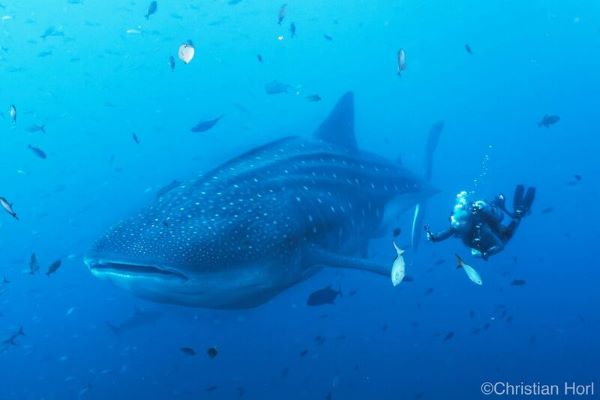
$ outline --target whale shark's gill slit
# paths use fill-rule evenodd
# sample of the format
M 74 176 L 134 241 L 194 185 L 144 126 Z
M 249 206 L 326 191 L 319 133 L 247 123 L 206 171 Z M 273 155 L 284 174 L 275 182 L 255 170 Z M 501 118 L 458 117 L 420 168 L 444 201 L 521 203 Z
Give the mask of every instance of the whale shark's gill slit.
M 188 280 L 187 276 L 179 272 L 160 268 L 149 265 L 142 265 L 114 262 L 101 262 L 93 265 L 93 268 L 97 270 L 102 270 L 135 274 L 155 275 L 159 276 L 161 275 L 167 277 L 176 277 L 183 280 Z

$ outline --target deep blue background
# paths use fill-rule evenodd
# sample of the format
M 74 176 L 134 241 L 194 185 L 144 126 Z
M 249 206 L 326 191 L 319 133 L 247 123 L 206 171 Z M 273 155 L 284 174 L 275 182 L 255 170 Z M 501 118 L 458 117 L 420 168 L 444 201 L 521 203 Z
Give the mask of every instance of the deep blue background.
M 0 335 L 3 340 L 22 325 L 27 335 L 0 354 L 0 399 L 158 399 L 237 398 L 240 386 L 251 399 L 322 399 L 330 391 L 334 399 L 481 398 L 480 383 L 499 380 L 553 383 L 599 380 L 598 260 L 598 108 L 600 93 L 600 4 L 596 1 L 450 1 L 290 0 L 284 24 L 276 24 L 280 1 L 246 0 L 231 6 L 226 0 L 159 2 L 157 15 L 144 19 L 149 1 L 132 1 L 2 0 L 0 28 L 0 138 L 0 194 L 12 201 L 21 221 L 0 213 L 1 271 L 11 282 L 0 300 Z M 456 239 L 437 245 L 423 244 L 418 254 L 405 254 L 415 281 L 393 288 L 387 280 L 361 272 L 327 270 L 256 309 L 233 313 L 149 304 L 90 276 L 82 262 L 83 253 L 111 224 L 153 200 L 155 190 L 173 179 L 187 179 L 249 146 L 288 134 L 309 135 L 345 90 L 356 92 L 356 129 L 359 146 L 391 158 L 399 157 L 416 172 L 422 172 L 425 140 L 431 124 L 442 118 L 446 123 L 436 158 L 433 183 L 442 191 L 429 203 L 428 222 L 436 229 L 444 228 L 456 192 L 465 188 L 486 197 L 502 191 L 511 198 L 514 184 L 521 182 L 538 187 L 537 203 L 504 253 L 487 262 L 467 258 L 481 273 L 485 286 L 476 288 L 453 264 L 453 253 L 469 254 Z M 135 306 L 165 313 L 161 321 L 115 337 L 104 322 L 120 323 L 132 314 Z M 328 284 L 340 285 L 344 294 L 333 307 L 306 308 L 307 294 Z M 37 252 L 44 270 L 54 259 L 63 258 L 63 268 L 50 278 L 26 274 L 30 252 Z M 168 57 L 190 38 L 198 50 L 192 63 L 169 70 Z M 267 96 L 263 86 L 275 78 L 294 87 L 290 94 Z M 188 131 L 196 122 L 225 115 L 214 129 L 201 135 Z M 407 69 L 401 78 L 396 75 L 396 52 L 401 46 L 407 53 Z M 547 113 L 559 114 L 562 121 L 548 130 L 536 124 Z M 372 256 L 390 263 L 394 252 L 387 243 Z M 49 159 L 40 161 L 27 148 L 28 143 L 45 149 Z M 13 126 L 6 111 L 11 103 L 18 107 L 18 122 Z M 409 215 L 405 216 L 400 244 L 408 245 Z M 64 36 L 39 38 L 49 26 L 55 26 Z M 30 125 L 46 123 L 47 134 L 27 132 Z M 215 345 L 221 352 L 215 360 L 205 356 L 205 348 Z M 180 353 L 182 345 L 197 349 L 195 358 Z M 305 96 L 318 92 L 324 101 L 308 103 Z M 289 38 L 289 22 L 297 24 L 297 37 Z M 527 280 L 525 287 L 510 286 L 514 278 Z M 488 322 L 491 326 L 477 335 L 471 332 Z M 583 176 L 580 183 L 570 186 L 574 173 Z M 130 137 L 134 131 L 142 141 L 137 146 Z M 326 338 L 321 346 L 313 341 L 317 334 Z

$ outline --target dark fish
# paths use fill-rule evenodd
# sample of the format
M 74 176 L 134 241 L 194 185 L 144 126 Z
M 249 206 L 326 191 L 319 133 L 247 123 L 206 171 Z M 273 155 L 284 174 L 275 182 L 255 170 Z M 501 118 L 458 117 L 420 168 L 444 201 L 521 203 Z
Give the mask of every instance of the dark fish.
M 325 40 L 330 41 L 334 40 L 333 39 L 333 37 L 327 34 L 324 34 L 323 36 Z
M 332 393 L 331 391 L 327 393 L 325 397 L 325 400 L 332 400 Z
M 161 197 L 181 184 L 182 183 L 177 180 L 173 180 L 168 184 L 159 189 L 156 194 L 156 198 L 160 198 Z
M 269 95 L 273 95 L 277 94 L 288 93 L 291 88 L 292 87 L 288 84 L 282 83 L 278 81 L 275 80 L 270 82 L 265 85 L 265 92 Z
M 294 22 L 293 21 L 290 25 L 290 32 L 291 38 L 294 38 L 296 34 L 296 26 Z
M 0 197 L 0 206 L 10 215 L 17 220 L 19 219 L 15 211 L 14 211 L 12 203 L 9 202 L 6 198 L 2 197 Z
M 263 62 L 263 58 L 261 54 L 257 54 L 257 60 L 261 63 Z
M 228 5 L 235 5 L 241 2 L 243 0 L 229 0 L 228 3 Z
M 358 291 L 358 289 L 353 289 L 348 292 L 348 296 L 352 296 L 356 295 L 356 294 Z
M 306 95 L 306 99 L 310 102 L 318 102 L 322 100 L 322 99 L 319 94 L 315 94 L 307 96 Z
M 204 390 L 207 392 L 215 392 L 213 391 L 217 390 L 218 386 L 214 385 L 212 385 L 208 387 Z
M 543 214 L 548 214 L 554 211 L 553 207 L 546 207 L 548 208 L 544 208 L 541 212 Z
M 334 290 L 330 285 L 324 288 L 317 290 L 310 294 L 307 300 L 307 306 L 319 306 L 327 304 L 334 305 L 336 298 L 340 295 L 341 297 L 341 291 Z
M 43 159 L 47 159 L 47 156 L 45 152 L 39 148 L 35 147 L 31 145 L 28 145 L 28 149 L 30 149 L 38 158 Z
M 512 314 L 510 317 L 509 315 L 506 319 L 506 322 L 509 323 L 511 323 L 513 319 L 513 318 Z
M 16 345 L 16 339 L 20 336 L 25 336 L 25 334 L 23 328 L 24 327 L 20 327 L 17 332 L 13 333 L 10 337 L 4 340 L 3 343 L 11 345 Z
M 469 313 L 469 316 L 472 320 L 475 316 L 475 311 L 471 310 Z
M 181 346 L 180 351 L 186 355 L 190 356 L 194 356 L 196 355 L 196 351 L 193 348 L 189 347 L 182 347 Z
M 281 25 L 281 24 L 285 18 L 287 11 L 287 4 L 283 4 L 280 8 L 279 10 L 278 17 L 278 24 Z
M 46 133 L 45 126 L 46 125 L 33 125 L 28 128 L 28 132 L 33 133 L 39 132 Z
M 577 174 L 573 175 L 573 177 L 575 179 L 568 182 L 568 186 L 574 186 L 578 184 L 582 180 L 582 176 Z
M 465 44 L 465 49 L 468 53 L 472 55 L 473 53 L 471 48 L 469 44 Z
M 42 58 L 52 55 L 54 53 L 51 51 L 42 51 L 37 54 L 37 57 Z
M 325 343 L 325 337 L 318 335 L 314 338 L 314 340 L 317 345 L 321 345 Z
M 62 263 L 60 259 L 55 261 L 48 267 L 46 274 L 49 277 L 53 274 L 60 268 Z
M 174 71 L 176 65 L 175 58 L 172 56 L 170 56 L 168 62 L 168 64 L 171 70 Z
M 470 333 L 475 334 L 476 334 L 480 333 L 481 329 L 480 328 L 476 328 Z
M 435 267 L 436 266 L 438 266 L 443 264 L 447 261 L 444 259 L 439 259 L 434 262 Z
M 559 122 L 561 118 L 557 115 L 552 115 L 546 114 L 538 123 L 539 128 L 540 127 L 544 127 L 548 128 L 553 125 Z
M 136 144 L 139 144 L 140 142 L 139 138 L 135 132 L 132 133 L 132 138 Z
M 511 285 L 516 286 L 524 286 L 526 284 L 526 280 L 520 279 L 514 279 L 511 283 Z
M 212 359 L 213 359 L 218 356 L 218 351 L 216 347 L 211 347 L 207 349 L 207 355 Z
M 434 291 L 434 289 L 433 288 L 429 288 L 425 291 L 425 295 L 429 295 L 433 293 Z
M 492 325 L 488 322 L 487 322 L 483 325 L 483 329 L 486 330 L 490 328 L 491 326 Z
M 29 272 L 32 276 L 33 275 L 38 272 L 40 268 L 39 263 L 37 259 L 37 257 L 35 253 L 32 253 L 30 259 L 29 268 Z
M 146 12 L 145 18 L 148 19 L 149 19 L 149 17 L 157 12 L 157 1 L 152 1 L 148 7 L 147 14 Z
M 289 374 L 289 369 L 288 367 L 284 367 L 281 371 L 280 376 L 281 379 L 286 378 Z
M 577 182 L 578 180 L 578 182 L 582 180 L 582 176 L 578 174 L 576 174 L 572 176 L 574 177 Z
M 401 233 L 401 228 L 395 228 L 392 233 L 393 237 L 398 237 Z
M 307 349 L 305 349 L 303 350 L 298 354 L 302 357 L 304 357 L 308 354 L 309 350 Z
M 449 332 L 448 332 L 444 338 L 444 341 L 447 341 L 453 338 L 455 334 L 453 333 L 455 332 L 451 331 Z
M 209 130 L 215 126 L 220 120 L 223 116 L 218 117 L 210 120 L 202 121 L 198 123 L 193 127 L 192 126 L 191 131 L 196 133 L 205 132 Z

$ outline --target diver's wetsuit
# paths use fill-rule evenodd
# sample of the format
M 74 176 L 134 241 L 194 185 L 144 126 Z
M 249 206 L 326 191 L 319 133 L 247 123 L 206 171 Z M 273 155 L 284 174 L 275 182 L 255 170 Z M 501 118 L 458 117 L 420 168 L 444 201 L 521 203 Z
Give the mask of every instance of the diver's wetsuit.
M 503 213 L 499 208 L 486 203 L 485 207 L 476 211 L 472 214 L 466 226 L 459 229 L 452 226 L 445 230 L 436 234 L 432 233 L 428 235 L 429 239 L 433 242 L 439 242 L 447 239 L 453 236 L 459 236 L 466 246 L 479 251 L 484 259 L 503 250 L 506 243 L 511 239 L 519 225 L 521 218 L 516 215 L 508 225 L 502 225 Z

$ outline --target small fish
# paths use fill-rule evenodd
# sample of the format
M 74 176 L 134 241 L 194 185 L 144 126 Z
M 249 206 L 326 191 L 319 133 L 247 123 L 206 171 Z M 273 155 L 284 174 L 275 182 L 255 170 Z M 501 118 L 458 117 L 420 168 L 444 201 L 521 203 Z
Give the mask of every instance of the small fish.
M 291 22 L 290 27 L 290 34 L 291 38 L 294 38 L 296 34 L 296 26 L 294 22 Z
M 543 214 L 548 214 L 554 211 L 554 208 L 552 207 L 548 207 L 544 208 L 541 212 Z
M 465 264 L 461 257 L 456 254 L 455 253 L 457 264 L 457 268 L 462 268 L 465 272 L 470 280 L 474 283 L 478 285 L 482 285 L 482 281 L 480 276 L 478 273 L 474 268 L 467 264 Z
M 13 209 L 13 205 L 6 198 L 2 197 L 0 197 L 0 206 L 10 215 L 17 220 L 19 219 L 16 213 Z
M 23 327 L 20 327 L 17 332 L 16 332 L 10 336 L 10 337 L 3 341 L 3 343 L 11 345 L 16 345 L 16 339 L 20 336 L 26 336 L 24 332 Z
M 261 54 L 257 54 L 257 58 L 258 62 L 263 63 L 263 58 Z
M 189 347 L 181 347 L 180 350 L 183 354 L 190 356 L 194 356 L 196 355 L 196 351 L 193 348 Z
M 287 11 L 287 4 L 283 4 L 280 8 L 279 10 L 278 17 L 278 23 L 280 26 L 285 18 Z
M 298 354 L 302 357 L 304 357 L 308 354 L 309 350 L 307 349 L 305 349 L 303 350 Z
M 453 331 L 451 331 L 447 333 L 443 340 L 446 341 L 447 341 L 453 338 L 455 334 Z
M 207 392 L 213 392 L 218 389 L 218 386 L 214 385 L 212 385 L 208 387 L 204 390 Z
M 337 291 L 332 289 L 331 285 L 327 286 L 327 287 L 317 290 L 310 294 L 307 300 L 307 306 L 319 306 L 329 304 L 333 305 L 337 297 L 341 295 L 341 290 Z
M 29 267 L 29 272 L 32 276 L 33 275 L 38 272 L 40 268 L 39 263 L 37 257 L 35 253 L 32 253 L 30 258 Z
M 185 63 L 185 64 L 189 64 L 191 62 L 195 55 L 195 49 L 193 45 L 192 46 L 191 41 L 187 41 L 189 42 L 183 44 L 179 47 L 178 54 L 179 59 Z
M 208 120 L 202 121 L 198 123 L 193 127 L 192 126 L 191 131 L 196 133 L 205 132 L 209 130 L 215 126 L 220 120 L 223 116 L 222 115 L 218 117 L 210 120 Z
M 265 92 L 269 95 L 275 95 L 277 94 L 288 93 L 291 88 L 291 85 L 279 82 L 275 80 L 270 82 L 265 85 Z
M 473 53 L 471 48 L 469 44 L 465 44 L 465 49 L 468 53 L 472 55 Z
M 391 271 L 391 278 L 393 286 L 397 286 L 401 283 L 405 276 L 405 263 L 403 255 L 404 251 L 394 242 L 392 242 L 395 250 L 396 250 L 397 256 L 393 263 Z
M 140 144 L 140 140 L 136 133 L 134 131 L 132 134 L 132 138 L 136 144 Z
M 552 115 L 546 114 L 538 123 L 538 127 L 544 127 L 548 128 L 553 125 L 559 122 L 561 118 L 557 115 Z
M 176 59 L 172 56 L 170 56 L 168 62 L 168 64 L 171 70 L 174 71 L 176 65 L 175 60 Z
M 431 295 L 434 291 L 434 289 L 433 288 L 429 288 L 425 291 L 425 295 Z
M 392 236 L 394 237 L 398 237 L 401 233 L 401 228 L 397 228 L 399 227 L 395 228 L 394 228 L 392 232 Z
M 28 149 L 30 149 L 38 158 L 43 159 L 47 159 L 47 156 L 45 152 L 39 148 L 35 147 L 31 145 L 28 145 Z
M 157 1 L 153 1 L 149 4 L 145 18 L 148 19 L 149 19 L 149 17 L 157 12 Z
M 138 35 L 142 33 L 143 32 L 139 29 L 135 28 L 130 28 L 126 30 L 126 33 L 132 35 Z
M 398 50 L 397 55 L 397 73 L 400 77 L 401 76 L 406 67 L 406 57 L 404 49 L 402 49 L 402 48 Z
M 512 286 L 523 286 L 527 283 L 526 280 L 522 279 L 514 279 L 511 283 Z
M 243 0 L 229 0 L 228 3 L 228 5 L 234 5 L 238 4 Z
M 11 105 L 10 104 L 8 114 L 9 112 L 9 116 L 13 123 L 16 123 L 17 117 L 17 110 L 15 105 Z
M 51 51 L 42 51 L 37 54 L 37 57 L 42 58 L 47 57 L 53 54 L 53 52 Z
M 333 39 L 333 37 L 327 34 L 323 34 L 324 39 L 328 41 L 332 41 Z
M 46 133 L 45 126 L 46 125 L 33 125 L 28 128 L 28 132 L 32 133 L 41 132 L 45 134 Z
M 321 96 L 317 94 L 313 94 L 313 95 L 306 96 L 306 99 L 310 102 L 318 102 L 322 100 Z
M 57 27 L 52 26 L 50 27 L 48 27 L 40 37 L 43 39 L 45 39 L 52 36 L 55 37 L 64 36 L 64 32 L 60 29 L 55 28 Z
M 60 268 L 62 263 L 60 259 L 55 261 L 48 267 L 46 274 L 49 277 L 53 274 Z
M 207 349 L 207 355 L 212 359 L 216 358 L 218 354 L 218 351 L 216 347 L 211 347 Z

